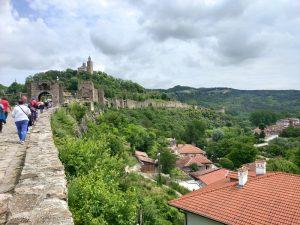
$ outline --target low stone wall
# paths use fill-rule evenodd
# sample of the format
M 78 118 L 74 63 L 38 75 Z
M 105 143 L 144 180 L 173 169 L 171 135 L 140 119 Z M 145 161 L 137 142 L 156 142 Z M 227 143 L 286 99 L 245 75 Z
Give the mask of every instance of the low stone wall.
M 129 99 L 125 100 L 119 99 L 113 99 L 113 101 L 111 102 L 114 107 L 119 108 L 127 108 L 131 109 L 142 108 L 150 107 L 159 108 L 191 108 L 194 106 L 177 101 L 166 101 L 160 100 L 150 99 L 143 101 L 137 101 Z
M 67 199 L 67 185 L 64 168 L 58 157 L 58 151 L 55 146 L 52 137 L 50 122 L 51 111 L 49 110 L 40 116 L 39 120 L 32 130 L 26 148 L 26 156 L 23 169 L 18 183 L 15 188 L 12 198 L 9 202 L 9 213 L 7 225 L 14 225 L 18 224 L 27 225 L 47 225 L 69 225 L 73 224 L 72 216 L 68 208 Z

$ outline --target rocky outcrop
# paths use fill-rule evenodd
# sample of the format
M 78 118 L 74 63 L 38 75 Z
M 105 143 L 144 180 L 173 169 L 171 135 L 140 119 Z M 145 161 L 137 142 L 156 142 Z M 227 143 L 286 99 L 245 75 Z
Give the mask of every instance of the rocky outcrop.
M 13 195 L 8 204 L 9 216 L 8 215 L 7 225 L 27 224 L 50 225 L 55 225 L 59 224 L 64 225 L 69 225 L 73 224 L 73 220 L 67 204 L 67 184 L 63 166 L 58 157 L 58 151 L 55 146 L 52 138 L 52 134 L 50 124 L 50 117 L 51 113 L 50 110 L 40 116 L 39 120 L 33 129 L 30 138 L 26 147 L 26 155 L 23 169 L 19 180 L 14 190 Z

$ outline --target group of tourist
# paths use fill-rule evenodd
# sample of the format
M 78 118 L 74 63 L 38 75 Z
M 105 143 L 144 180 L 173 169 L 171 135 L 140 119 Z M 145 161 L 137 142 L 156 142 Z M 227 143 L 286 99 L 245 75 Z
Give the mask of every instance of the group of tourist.
M 47 99 L 42 102 L 43 101 L 38 101 L 34 98 L 32 98 L 28 103 L 26 95 L 25 97 L 24 95 L 18 102 L 16 106 L 12 109 L 7 99 L 4 96 L 0 101 L 0 131 L 1 133 L 3 129 L 3 125 L 7 123 L 6 122 L 8 115 L 9 111 L 11 111 L 11 115 L 14 120 L 17 130 L 20 144 L 24 144 L 26 137 L 27 134 L 30 126 L 34 125 L 38 117 L 38 110 L 40 110 L 40 113 L 43 113 L 44 109 L 48 109 L 48 108 L 52 107 L 52 101 Z

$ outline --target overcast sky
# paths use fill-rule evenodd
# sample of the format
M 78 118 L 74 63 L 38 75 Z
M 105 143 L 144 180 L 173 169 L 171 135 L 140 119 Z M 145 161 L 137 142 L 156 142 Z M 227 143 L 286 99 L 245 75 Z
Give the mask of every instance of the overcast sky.
M 90 55 L 94 63 L 95 69 L 104 71 L 116 77 L 133 80 L 148 88 L 167 88 L 177 85 L 186 85 L 196 87 L 212 87 L 223 86 L 244 89 L 300 89 L 300 0 L 136 0 L 0 0 L 0 83 L 8 85 L 15 80 L 22 83 L 28 75 L 52 69 L 61 70 L 68 68 L 76 69 Z

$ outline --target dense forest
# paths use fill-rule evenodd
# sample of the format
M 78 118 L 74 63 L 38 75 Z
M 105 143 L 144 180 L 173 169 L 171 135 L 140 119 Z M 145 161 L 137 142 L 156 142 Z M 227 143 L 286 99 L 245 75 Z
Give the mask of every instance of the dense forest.
M 158 90 L 163 93 L 167 93 L 170 98 L 174 98 L 180 101 L 204 107 L 212 108 L 217 110 L 224 106 L 225 106 L 226 112 L 232 115 L 236 115 L 246 117 L 248 117 L 249 113 L 256 110 L 262 110 L 275 111 L 284 115 L 299 115 L 300 107 L 300 90 L 240 90 L 228 88 L 194 88 L 182 86 L 176 86 L 166 90 Z

